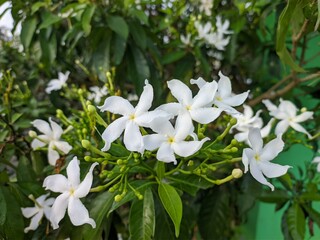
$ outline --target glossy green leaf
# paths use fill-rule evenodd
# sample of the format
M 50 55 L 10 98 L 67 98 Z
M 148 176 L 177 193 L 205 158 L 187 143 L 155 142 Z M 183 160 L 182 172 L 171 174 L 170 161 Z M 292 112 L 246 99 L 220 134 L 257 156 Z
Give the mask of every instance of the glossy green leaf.
M 17 169 L 17 178 L 18 182 L 36 182 L 36 176 L 30 163 L 29 159 L 25 156 L 21 156 L 19 159 L 19 163 Z
M 47 67 L 55 60 L 57 52 L 57 44 L 56 37 L 55 35 L 51 35 L 47 34 L 51 32 L 49 28 L 46 29 L 44 29 L 40 32 L 40 36 L 41 54 L 41 58 Z
M 119 34 L 115 34 L 113 38 L 113 56 L 113 60 L 115 65 L 119 65 L 122 61 L 126 50 L 126 39 L 125 39 L 121 36 Z
M 135 240 L 135 239 L 140 240 L 145 240 L 150 239 L 154 236 L 155 222 L 155 213 L 154 202 L 152 192 L 150 188 L 145 191 L 143 200 L 136 199 L 131 206 L 129 219 L 129 223 L 130 239 Z
M 91 203 L 89 209 L 89 214 L 91 218 L 93 218 L 96 223 L 96 228 L 92 228 L 91 226 L 87 225 L 83 227 L 83 238 L 86 240 L 94 240 L 100 237 L 96 234 L 98 233 L 104 218 L 105 218 L 112 205 L 114 201 L 114 193 L 111 193 L 107 191 L 108 192 L 104 192 L 97 196 L 95 198 Z
M 180 232 L 180 227 L 182 216 L 182 202 L 180 197 L 175 188 L 165 183 L 160 182 L 158 189 L 158 193 L 161 201 L 164 207 L 174 224 L 175 228 L 175 236 L 178 237 Z
M 299 240 L 299 239 L 303 240 L 305 235 L 305 217 L 303 212 L 300 206 L 297 202 L 294 202 L 289 208 L 287 212 L 287 223 L 289 232 L 291 236 L 294 240 Z
M 42 7 L 45 7 L 49 4 L 45 1 L 39 1 L 35 3 L 34 3 L 31 8 L 31 15 L 32 15 L 36 12 Z
M 1 208 L 0 213 L 0 225 L 3 225 L 5 223 L 7 211 L 7 207 L 6 203 L 5 196 L 4 196 L 2 191 L 0 187 L 0 210 Z
M 117 16 L 108 16 L 107 21 L 108 26 L 115 32 L 121 36 L 125 39 L 127 39 L 129 33 L 129 29 L 127 24 L 123 17 Z
M 44 11 L 41 16 L 42 20 L 42 21 L 38 28 L 39 30 L 47 28 L 52 25 L 60 21 L 61 19 L 60 17 L 50 12 L 46 11 Z
M 25 50 L 27 50 L 29 47 L 34 34 L 36 29 L 37 21 L 36 17 L 30 17 L 32 18 L 27 18 L 26 20 L 22 22 L 22 27 L 20 37 L 22 44 Z
M 318 212 L 310 206 L 309 206 L 305 204 L 304 203 L 303 207 L 309 216 L 310 219 L 315 222 L 318 226 L 319 228 L 320 226 L 320 213 Z
M 267 191 L 269 192 L 264 191 L 259 197 L 259 200 L 264 201 L 262 202 L 275 203 L 286 201 L 290 199 L 290 196 L 287 191 L 279 189 L 277 189 L 273 191 Z
M 165 163 L 161 161 L 158 161 L 156 164 L 156 171 L 157 175 L 160 180 L 163 179 L 165 172 Z
M 145 31 L 141 25 L 136 23 L 137 22 L 130 22 L 129 29 L 130 27 L 130 33 L 132 36 L 137 46 L 138 46 L 143 50 L 147 49 L 146 48 L 147 42 L 146 35 Z
M 187 51 L 183 50 L 176 50 L 178 51 L 174 51 L 167 54 L 163 57 L 161 62 L 163 65 L 172 63 L 177 61 L 184 57 L 187 53 Z
M 84 11 L 82 15 L 81 24 L 82 22 L 82 27 L 85 33 L 85 35 L 89 35 L 89 34 L 91 31 L 91 20 L 94 14 L 96 7 L 95 5 L 88 5 Z

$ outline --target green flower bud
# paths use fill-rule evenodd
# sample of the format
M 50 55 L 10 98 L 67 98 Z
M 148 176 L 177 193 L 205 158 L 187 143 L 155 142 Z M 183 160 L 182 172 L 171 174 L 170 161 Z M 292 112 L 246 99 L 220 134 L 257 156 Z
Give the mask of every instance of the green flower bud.
M 91 156 L 86 156 L 85 155 L 84 160 L 90 162 L 92 160 Z
M 117 165 L 123 165 L 123 160 L 122 159 L 118 159 L 117 161 Z
M 82 89 L 78 89 L 78 94 L 81 95 L 83 94 L 83 90 Z
M 189 160 L 187 166 L 189 166 L 189 167 L 194 165 L 194 161 L 193 160 Z
M 29 132 L 29 136 L 32 138 L 36 138 L 37 137 L 37 133 L 34 131 L 30 130 Z
M 238 143 L 239 142 L 235 139 L 232 139 L 231 144 L 232 145 L 237 145 Z
M 82 133 L 86 135 L 88 132 L 89 131 L 85 128 L 83 128 L 82 131 Z
M 233 125 L 235 125 L 237 123 L 237 119 L 235 118 L 231 118 L 230 120 L 230 124 Z
M 231 152 L 237 152 L 238 150 L 238 148 L 236 147 L 232 147 L 231 150 Z
M 123 198 L 123 196 L 119 194 L 114 197 L 115 202 L 120 202 Z
M 243 173 L 243 171 L 241 169 L 237 168 L 236 168 L 232 170 L 232 177 L 237 179 L 238 178 L 242 177 Z
M 86 149 L 90 149 L 91 145 L 90 141 L 86 140 L 82 140 L 81 142 L 83 147 Z
M 96 110 L 96 108 L 92 105 L 90 105 L 92 104 L 88 105 L 87 109 L 88 107 L 88 112 L 91 114 L 95 114 Z
M 136 194 L 136 195 L 139 200 L 143 200 L 143 195 L 142 195 L 139 193 Z

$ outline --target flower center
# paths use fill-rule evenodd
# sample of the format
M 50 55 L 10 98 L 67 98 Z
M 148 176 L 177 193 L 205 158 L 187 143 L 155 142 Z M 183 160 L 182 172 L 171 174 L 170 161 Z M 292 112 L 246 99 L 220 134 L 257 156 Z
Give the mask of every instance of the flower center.
M 187 105 L 186 108 L 188 111 L 191 110 L 192 107 L 189 105 Z
M 135 114 L 131 114 L 129 117 L 129 120 L 134 120 L 135 118 Z
M 72 187 L 69 191 L 70 195 L 73 196 L 75 191 Z
M 222 101 L 222 98 L 219 96 L 217 96 L 216 99 L 218 101 Z
M 256 161 L 260 161 L 260 156 L 257 154 L 255 154 L 254 157 Z
M 172 144 L 172 143 L 176 142 L 175 141 L 174 137 L 168 137 L 168 140 L 167 138 L 168 143 Z

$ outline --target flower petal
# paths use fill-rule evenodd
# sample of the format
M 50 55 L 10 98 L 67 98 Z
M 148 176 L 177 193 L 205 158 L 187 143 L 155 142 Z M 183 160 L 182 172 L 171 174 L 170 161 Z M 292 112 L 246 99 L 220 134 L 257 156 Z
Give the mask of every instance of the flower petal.
M 245 148 L 243 151 L 242 156 L 242 162 L 245 168 L 244 172 L 245 174 L 248 170 L 248 167 L 254 156 L 254 154 L 253 150 L 249 148 Z
M 70 162 L 67 167 L 66 172 L 67 170 L 68 181 L 71 185 L 73 188 L 77 188 L 80 182 L 80 169 L 78 160 L 76 156 L 70 161 Z
M 25 234 L 26 233 L 30 230 L 35 230 L 37 229 L 42 218 L 44 213 L 43 212 L 42 208 L 38 213 L 31 218 L 31 220 L 30 225 L 26 228 L 24 230 Z
M 295 117 L 296 115 L 297 109 L 295 105 L 291 102 L 286 100 L 282 100 L 279 105 L 279 112 L 283 112 L 287 114 L 287 116 L 291 117 Z
M 205 138 L 200 141 L 184 141 L 176 143 L 172 143 L 172 147 L 175 153 L 180 156 L 183 157 L 187 157 L 192 155 L 198 151 L 202 146 L 204 143 L 204 142 L 209 140 L 209 138 Z
M 191 79 L 190 82 L 192 84 L 196 84 L 197 85 L 199 89 L 205 85 L 207 83 L 203 78 L 199 77 L 198 79 Z
M 166 139 L 163 135 L 159 134 L 152 134 L 144 136 L 143 135 L 143 140 L 145 149 L 148 150 L 152 151 L 160 147 L 161 144 L 166 141 Z
M 52 131 L 48 122 L 47 122 L 43 120 L 37 119 L 32 122 L 32 125 L 36 128 L 41 132 L 48 136 L 52 136 Z
M 132 121 L 128 121 L 124 132 L 124 140 L 123 140 L 126 147 L 129 151 L 132 151 L 143 152 L 143 142 L 142 135 L 139 129 L 139 127 L 136 123 Z
M 157 152 L 157 156 L 156 156 L 159 161 L 162 161 L 167 163 L 174 162 L 172 163 L 177 164 L 176 158 L 175 158 L 173 149 L 172 149 L 170 144 L 168 143 L 162 143 Z
M 273 112 L 278 110 L 277 106 L 273 104 L 270 100 L 266 99 L 264 100 L 262 100 L 262 102 L 267 108 L 269 112 Z
M 306 111 L 308 112 L 303 112 L 303 113 L 295 117 L 294 121 L 298 123 L 301 122 L 303 122 L 307 120 L 312 118 L 314 113 L 310 111 Z
M 126 123 L 128 120 L 128 118 L 126 117 L 121 117 L 112 122 L 104 131 L 102 135 L 102 139 L 105 141 L 105 146 L 100 150 L 104 151 L 108 151 L 110 149 L 111 143 L 117 139 L 121 134 L 125 128 L 126 124 Z
M 50 94 L 52 91 L 61 89 L 64 83 L 57 79 L 52 79 L 48 84 L 46 89 L 45 90 L 47 94 Z
M 264 176 L 263 176 L 262 172 L 259 167 L 257 163 L 255 162 L 257 161 L 251 161 L 249 167 L 250 165 L 250 172 L 253 177 L 259 182 L 262 184 L 266 185 L 270 187 L 273 192 L 274 190 L 274 186 L 268 182 Z
M 194 127 L 193 125 L 191 116 L 189 112 L 187 111 L 185 111 L 181 114 L 179 114 L 176 120 L 175 127 L 175 135 L 174 133 L 175 140 L 179 142 L 183 140 L 194 131 Z
M 162 110 L 173 115 L 174 116 L 178 115 L 182 108 L 182 105 L 179 103 L 166 103 L 168 104 L 164 104 L 155 109 L 156 110 Z
M 270 161 L 274 159 L 283 149 L 284 147 L 284 143 L 281 138 L 281 135 L 278 135 L 276 139 L 274 139 L 265 145 L 265 146 L 262 150 L 260 155 L 261 161 Z
M 155 111 L 146 112 L 139 116 L 134 119 L 136 120 L 134 120 L 137 124 L 137 125 L 145 127 L 150 127 L 151 122 L 158 118 L 160 118 L 164 121 L 169 120 L 169 119 L 174 116 L 162 110 L 153 110 Z
M 197 122 L 203 124 L 207 124 L 213 121 L 219 117 L 222 111 L 220 109 L 213 107 L 208 107 L 206 108 L 200 108 L 192 110 L 189 111 L 192 119 Z
M 171 123 L 167 118 L 156 118 L 155 120 L 150 123 L 150 128 L 155 132 L 164 135 L 172 135 L 174 132 L 174 128 Z
M 154 95 L 153 91 L 153 87 L 148 82 L 148 80 L 145 80 L 145 84 L 144 89 L 141 95 L 138 103 L 135 109 L 136 114 L 138 115 L 149 110 L 151 107 Z
M 49 144 L 48 151 L 48 161 L 50 165 L 55 166 L 56 162 L 60 157 L 59 153 L 57 151 L 53 150 L 53 146 L 54 146 L 52 142 Z
M 49 191 L 64 193 L 62 192 L 68 191 L 68 179 L 64 176 L 61 174 L 54 174 L 56 175 L 51 175 L 45 178 L 43 184 L 43 188 L 44 186 L 46 190 L 51 190 Z
M 69 153 L 69 152 L 72 148 L 72 146 L 68 143 L 64 141 L 55 141 L 54 144 L 56 147 L 57 148 L 61 151 L 66 154 Z
M 201 107 L 206 106 L 212 102 L 216 93 L 218 86 L 218 85 L 214 80 L 213 82 L 207 83 L 202 87 L 200 89 L 197 95 L 194 97 L 192 106 L 193 108 L 197 108 Z
M 35 207 L 28 207 L 24 208 L 21 208 L 22 214 L 25 218 L 30 218 L 35 215 L 35 214 L 39 212 L 39 208 Z
M 275 129 L 275 134 L 277 135 L 282 134 L 286 132 L 289 126 L 289 124 L 288 120 L 285 119 L 285 120 L 280 121 L 277 125 Z
M 60 125 L 59 125 L 51 119 L 51 116 L 49 119 L 52 131 L 53 138 L 56 140 L 59 140 L 63 132 L 63 131 Z
M 192 101 L 192 93 L 188 86 L 181 81 L 179 80 L 174 79 L 167 82 L 168 88 L 170 89 L 171 93 L 179 102 L 184 104 L 187 105 L 191 105 Z
M 309 138 L 313 137 L 307 132 L 305 128 L 304 128 L 299 124 L 294 122 L 290 122 L 289 125 L 295 130 L 302 133 L 306 134 L 308 137 Z
M 248 140 L 248 135 L 249 131 L 244 131 L 246 132 L 241 132 L 234 135 L 234 138 L 239 142 L 243 142 Z
M 247 92 L 246 92 L 232 96 L 224 98 L 223 97 L 223 102 L 228 105 L 233 106 L 238 106 L 242 104 L 243 104 L 243 102 L 247 99 L 249 92 L 248 90 Z
M 96 224 L 94 220 L 90 218 L 89 219 L 89 214 L 87 209 L 86 208 L 79 199 L 74 197 L 70 197 L 68 205 L 68 214 L 70 218 L 72 224 L 76 226 L 82 225 L 87 223 L 90 224 L 94 229 L 96 226 Z
M 31 143 L 31 147 L 34 149 L 40 148 L 45 146 L 47 144 L 37 139 L 33 139 L 33 141 Z
M 129 101 L 121 97 L 117 96 L 113 96 L 106 98 L 106 99 L 103 105 L 98 107 L 102 112 L 107 111 L 114 113 L 114 114 L 127 115 L 134 113 L 134 108 Z
M 69 196 L 70 196 L 68 192 L 65 192 L 57 197 L 51 209 L 50 217 L 50 221 L 52 225 L 53 229 L 55 229 L 59 228 L 59 223 L 64 216 L 66 212 L 67 206 L 68 208 Z
M 273 117 L 267 124 L 266 126 L 261 129 L 261 134 L 262 138 L 264 138 L 268 136 L 271 130 L 272 125 L 275 119 Z
M 231 82 L 228 76 L 223 75 L 221 71 L 220 70 L 218 74 L 220 78 L 218 82 L 218 90 L 220 97 L 224 99 L 225 97 L 229 97 L 231 94 Z
M 277 164 L 269 162 L 263 161 L 262 160 L 259 164 L 261 170 L 264 175 L 269 178 L 273 178 L 281 176 L 287 173 L 288 169 L 292 167 L 287 165 L 285 166 L 284 166 Z
M 260 152 L 262 149 L 263 145 L 263 141 L 261 136 L 260 129 L 256 128 L 250 128 L 248 136 L 250 144 L 252 148 L 256 153 L 260 153 Z
M 93 168 L 94 170 L 95 166 L 100 165 L 97 163 L 93 163 L 90 168 L 84 179 L 80 184 L 76 190 L 75 189 L 74 196 L 77 198 L 81 198 L 87 196 L 91 188 L 93 180 Z

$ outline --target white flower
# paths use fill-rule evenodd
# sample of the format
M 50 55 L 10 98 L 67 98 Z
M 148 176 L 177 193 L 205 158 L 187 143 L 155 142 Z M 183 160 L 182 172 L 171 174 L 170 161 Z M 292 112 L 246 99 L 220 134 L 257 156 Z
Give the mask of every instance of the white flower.
M 91 92 L 88 97 L 89 100 L 95 100 L 93 101 L 97 104 L 99 104 L 102 98 L 108 94 L 108 90 L 106 86 L 104 86 L 101 88 L 100 88 L 97 86 L 93 86 L 91 87 L 90 88 Z
M 216 32 L 208 34 L 205 36 L 205 40 L 210 44 L 214 46 L 219 50 L 224 51 L 226 46 L 229 44 L 230 38 L 231 37 L 226 37 L 226 39 L 223 35 Z
M 87 174 L 82 182 L 80 182 L 80 170 L 78 160 L 75 156 L 70 162 L 67 167 L 67 174 L 68 178 L 61 174 L 57 174 L 49 176 L 44 179 L 43 187 L 47 190 L 52 190 L 50 191 L 61 193 L 55 200 L 52 206 L 50 217 L 50 220 L 54 229 L 59 228 L 59 223 L 64 216 L 68 208 L 68 214 L 73 225 L 78 226 L 87 223 L 91 225 L 94 229 L 96 226 L 95 221 L 89 217 L 88 211 L 79 199 L 87 196 L 90 190 L 92 184 L 93 178 L 93 168 L 99 164 L 97 163 L 92 164 Z
M 198 21 L 197 20 L 194 24 L 194 25 L 198 32 L 198 38 L 201 39 L 205 39 L 212 29 L 212 24 L 209 22 L 208 22 L 204 25 L 203 25 Z
M 317 165 L 317 171 L 320 172 L 320 156 L 315 157 L 312 161 L 312 163 L 318 164 Z
M 180 39 L 182 43 L 186 45 L 190 45 L 191 43 L 191 34 L 187 34 L 186 36 L 182 35 L 180 35 Z
M 182 124 L 188 129 L 193 127 L 192 120 L 202 124 L 207 124 L 213 121 L 220 115 L 221 111 L 217 108 L 211 107 L 211 102 L 213 101 L 214 95 L 217 89 L 217 83 L 213 81 L 214 82 L 206 83 L 199 90 L 198 94 L 193 98 L 192 93 L 188 86 L 179 80 L 175 80 L 175 79 L 167 82 L 169 88 L 172 94 L 178 101 L 178 103 L 170 103 L 161 105 L 156 109 L 161 109 L 174 115 L 178 115 L 177 119 L 177 123 Z
M 290 126 L 295 130 L 299 132 L 301 132 L 305 134 L 310 138 L 312 137 L 311 136 L 299 123 L 303 122 L 313 117 L 313 112 L 309 111 L 304 112 L 299 115 L 297 115 L 297 108 L 292 102 L 285 100 L 280 99 L 280 105 L 277 107 L 268 100 L 263 100 L 263 102 L 269 110 L 269 114 L 277 119 L 281 120 L 277 125 L 275 129 L 275 132 L 278 136 L 278 134 L 286 132 L 289 126 Z
M 36 230 L 38 227 L 44 215 L 49 221 L 50 217 L 51 205 L 52 205 L 55 199 L 53 198 L 45 199 L 47 198 L 49 194 L 44 194 L 46 195 L 42 195 L 33 201 L 35 201 L 35 207 L 20 208 L 24 217 L 28 218 L 32 218 L 29 226 L 24 229 L 25 234 L 26 233 L 30 230 Z
M 200 141 L 184 141 L 186 137 L 190 135 L 194 136 L 192 127 L 190 128 L 186 127 L 182 122 L 176 122 L 175 129 L 172 125 L 168 120 L 159 118 L 152 122 L 151 127 L 157 134 L 152 134 L 143 136 L 144 143 L 146 149 L 152 151 L 158 149 L 156 157 L 160 161 L 168 163 L 173 162 L 175 165 L 177 162 L 174 153 L 182 157 L 186 157 L 190 156 L 198 151 L 202 146 L 205 141 L 209 140 L 209 138 L 205 138 Z
M 66 82 L 68 79 L 70 72 L 68 71 L 64 74 L 60 72 L 58 74 L 58 79 L 52 79 L 48 84 L 47 88 L 45 89 L 46 93 L 50 94 L 53 91 L 60 90 Z
M 207 16 L 211 16 L 212 13 L 211 10 L 213 6 L 213 0 L 200 0 L 200 4 L 199 8 L 200 12 L 204 12 Z
M 222 35 L 231 34 L 234 32 L 229 30 L 228 29 L 230 24 L 229 20 L 225 20 L 223 24 L 222 21 L 221 16 L 217 16 L 216 19 L 216 26 L 217 30 L 216 28 L 218 34 Z
M 281 135 L 278 135 L 276 139 L 272 140 L 263 147 L 263 141 L 261 135 L 260 130 L 256 128 L 250 129 L 248 137 L 251 148 L 246 148 L 243 150 L 242 159 L 245 169 L 245 174 L 250 167 L 250 174 L 259 182 L 270 187 L 274 191 L 274 186 L 267 181 L 265 177 L 272 178 L 278 177 L 284 175 L 290 167 L 289 165 L 284 166 L 269 162 L 272 160 L 283 150 L 284 144 L 281 138 Z
M 124 143 L 127 149 L 131 151 L 137 151 L 142 153 L 144 150 L 142 135 L 139 129 L 140 126 L 144 127 L 148 127 L 151 121 L 158 117 L 165 117 L 170 118 L 169 114 L 165 112 L 160 110 L 156 110 L 148 112 L 152 104 L 153 96 L 153 89 L 146 79 L 144 89 L 142 93 L 139 101 L 136 107 L 134 108 L 129 101 L 123 98 L 118 96 L 114 96 L 108 97 L 105 101 L 103 106 L 99 107 L 101 111 L 108 111 L 113 113 L 122 115 L 122 117 L 118 118 L 108 126 L 105 130 L 102 135 L 103 140 L 105 141 L 105 145 L 102 150 L 107 151 L 110 149 L 111 143 L 117 139 L 122 133 L 124 130 Z
M 48 160 L 50 165 L 55 166 L 56 160 L 60 158 L 60 156 L 57 150 L 59 150 L 65 154 L 67 154 L 72 148 L 73 147 L 66 142 L 64 141 L 59 140 L 63 132 L 62 128 L 55 122 L 50 118 L 49 117 L 50 126 L 49 123 L 43 120 L 37 119 L 32 122 L 32 125 L 36 128 L 41 132 L 44 134 L 40 135 L 39 135 L 32 141 L 31 146 L 34 149 L 40 148 L 46 146 L 44 145 L 48 145 Z

